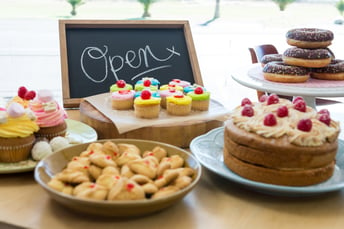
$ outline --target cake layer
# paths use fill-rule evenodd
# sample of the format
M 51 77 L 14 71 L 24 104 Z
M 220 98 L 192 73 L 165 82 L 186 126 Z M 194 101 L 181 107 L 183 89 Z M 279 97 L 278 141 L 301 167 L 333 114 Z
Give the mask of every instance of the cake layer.
M 291 145 L 286 143 L 286 139 L 284 136 L 280 139 L 269 139 L 261 137 L 255 134 L 246 132 L 229 122 L 225 129 L 224 138 L 224 147 L 228 152 L 244 161 L 254 164 L 256 164 L 271 168 L 314 168 L 324 166 L 332 162 L 336 156 L 337 148 L 337 142 L 331 143 L 326 143 L 327 147 L 315 147 L 304 147 Z M 265 145 L 261 145 L 262 140 Z
M 335 160 L 324 166 L 319 168 L 303 169 L 285 170 L 273 169 L 260 166 L 245 162 L 237 158 L 228 152 L 227 149 L 224 149 L 224 162 L 228 168 L 229 168 L 235 173 L 245 178 L 255 181 L 279 185 L 294 186 L 305 186 L 320 183 L 330 178 L 333 174 L 335 165 Z

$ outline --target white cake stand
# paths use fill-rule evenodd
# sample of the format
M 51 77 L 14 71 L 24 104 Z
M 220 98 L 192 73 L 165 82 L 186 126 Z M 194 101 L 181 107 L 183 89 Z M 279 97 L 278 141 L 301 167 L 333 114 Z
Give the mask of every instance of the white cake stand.
M 246 68 L 242 68 L 237 70 L 232 74 L 232 78 L 237 82 L 247 87 L 261 91 L 265 91 L 269 93 L 275 93 L 280 95 L 293 96 L 302 96 L 306 102 L 308 106 L 312 107 L 316 109 L 315 97 L 344 97 L 344 81 L 339 81 L 319 80 L 311 78 L 307 82 L 303 83 L 280 83 L 268 81 L 264 79 L 262 72 L 262 68 L 260 63 L 257 64 L 253 64 Z

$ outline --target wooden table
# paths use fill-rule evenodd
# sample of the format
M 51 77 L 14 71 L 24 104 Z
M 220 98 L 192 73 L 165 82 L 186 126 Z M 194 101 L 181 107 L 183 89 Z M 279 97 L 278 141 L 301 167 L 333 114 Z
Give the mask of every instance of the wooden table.
M 77 229 L 100 228 L 104 229 L 111 228 L 138 228 L 142 229 L 161 228 L 167 229 L 172 228 L 188 229 L 199 228 L 233 228 L 237 229 L 246 228 L 264 229 L 273 228 L 313 229 L 322 228 L 340 229 L 344 228 L 344 190 L 315 196 L 303 197 L 287 197 L 273 196 L 256 192 L 222 178 L 203 168 L 203 175 L 197 187 L 180 202 L 173 206 L 158 213 L 144 217 L 129 219 L 99 218 L 82 215 L 67 209 L 50 199 L 43 189 L 34 181 L 33 172 L 5 175 L 0 173 L 0 228 L 17 228 L 13 226 L 33 228 L 70 228 Z M 78 120 L 79 116 L 78 111 L 69 111 L 69 117 Z M 2 223 L 14 225 L 5 227 Z

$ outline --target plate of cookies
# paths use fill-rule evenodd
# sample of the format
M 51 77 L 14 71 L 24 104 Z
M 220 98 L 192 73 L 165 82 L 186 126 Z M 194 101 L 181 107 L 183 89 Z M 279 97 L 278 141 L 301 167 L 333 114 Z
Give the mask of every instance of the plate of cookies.
M 280 196 L 307 196 L 336 191 L 344 188 L 344 141 L 339 139 L 338 142 L 338 150 L 335 158 L 336 162 L 332 176 L 328 179 L 322 182 L 312 185 L 299 186 L 283 185 L 279 185 L 256 181 L 241 176 L 234 172 L 226 166 L 224 156 L 224 127 L 220 127 L 212 130 L 208 133 L 195 138 L 191 143 L 190 148 L 192 152 L 204 167 L 205 167 L 216 174 L 229 180 L 230 181 L 238 183 L 252 190 L 268 194 Z
M 68 147 L 54 153 L 39 162 L 35 169 L 35 179 L 47 193 L 53 199 L 65 207 L 75 211 L 98 216 L 123 217 L 130 217 L 147 215 L 164 209 L 183 199 L 197 184 L 201 176 L 201 165 L 192 154 L 178 147 L 160 142 L 135 139 L 106 139 Z

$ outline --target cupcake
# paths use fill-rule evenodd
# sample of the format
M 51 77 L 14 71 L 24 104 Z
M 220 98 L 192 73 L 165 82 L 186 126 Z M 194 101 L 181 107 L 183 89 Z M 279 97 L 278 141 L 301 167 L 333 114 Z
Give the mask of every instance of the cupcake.
M 37 92 L 37 97 L 29 104 L 29 108 L 33 111 L 37 119 L 36 121 L 40 128 L 38 132 L 35 133 L 36 137 L 46 138 L 49 140 L 57 136 L 65 136 L 67 127 L 65 120 L 68 117 L 65 111 L 54 99 L 52 93 L 48 90 L 41 90 Z
M 33 113 L 29 110 L 24 108 L 20 103 L 13 102 L 5 109 L 1 109 L 0 112 L 0 162 L 17 162 L 25 160 L 29 158 L 33 144 L 34 144 L 35 138 L 34 132 L 38 131 L 39 127 L 35 121 L 35 117 Z
M 191 105 L 192 101 L 191 97 L 188 96 L 181 93 L 179 93 L 172 96 L 167 97 L 166 99 L 167 109 L 167 113 L 172 115 L 176 115 L 180 116 L 189 115 L 191 111 Z
M 166 109 L 166 98 L 170 96 L 172 96 L 177 93 L 178 93 L 178 91 L 174 88 L 172 87 L 166 90 L 159 90 L 159 94 L 161 98 L 161 107 Z M 181 93 L 179 90 L 179 95 Z
M 183 88 L 184 88 L 191 85 L 191 84 L 190 82 L 178 79 L 173 79 L 173 80 L 168 83 L 170 84 L 174 84 L 182 87 Z
M 111 98 L 112 109 L 119 110 L 128 110 L 133 108 L 133 104 L 135 92 L 134 90 L 122 90 L 113 92 L 112 91 Z
M 185 94 L 186 94 L 190 92 L 192 92 L 198 87 L 203 87 L 197 84 L 194 84 L 183 88 L 184 95 Z
M 183 91 L 183 87 L 179 86 L 175 84 L 164 84 L 166 85 L 162 85 L 159 89 L 160 91 L 172 89 L 180 91 Z
M 162 98 L 158 97 L 152 96 L 152 94 L 149 90 L 145 90 L 141 92 L 140 96 L 136 97 L 134 101 L 134 112 L 136 117 L 141 118 L 148 118 L 146 119 L 156 118 L 159 116 L 161 99 Z
M 110 93 L 122 90 L 132 90 L 133 88 L 134 87 L 130 84 L 127 84 L 125 80 L 118 80 L 115 84 L 111 85 L 110 89 Z
M 160 83 L 158 80 L 150 77 L 146 77 L 136 82 L 136 84 L 134 86 L 135 91 L 140 91 L 144 90 L 157 91 Z
M 209 109 L 210 97 L 210 92 L 206 91 L 205 89 L 201 87 L 197 87 L 195 90 L 188 93 L 186 94 L 192 98 L 192 109 L 195 110 L 202 111 L 206 111 Z

